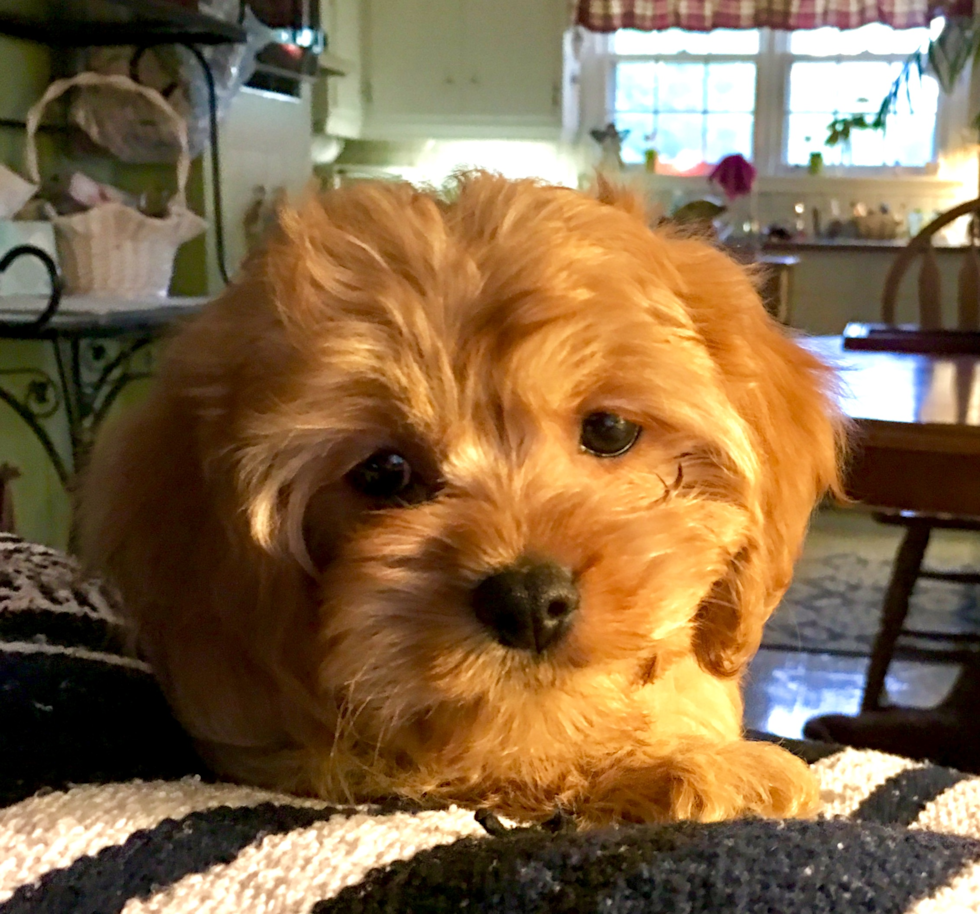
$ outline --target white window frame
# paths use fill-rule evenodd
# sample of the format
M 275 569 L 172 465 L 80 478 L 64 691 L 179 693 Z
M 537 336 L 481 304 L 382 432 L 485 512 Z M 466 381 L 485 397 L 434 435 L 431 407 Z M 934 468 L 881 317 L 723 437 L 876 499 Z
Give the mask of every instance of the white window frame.
M 760 29 L 760 45 L 757 60 L 756 104 L 753 137 L 753 162 L 762 177 L 807 177 L 806 167 L 786 165 L 786 110 L 790 68 L 794 59 L 832 62 L 838 60 L 905 61 L 905 55 L 886 55 L 866 54 L 837 57 L 812 57 L 790 54 L 790 33 L 769 29 Z M 578 71 L 581 133 L 586 137 L 589 129 L 609 123 L 614 113 L 615 67 L 618 61 L 663 60 L 663 55 L 615 55 L 612 50 L 612 36 L 583 32 L 576 39 L 579 63 Z M 969 92 L 968 80 L 951 95 L 940 94 L 936 119 L 933 162 L 923 166 L 835 166 L 835 173 L 846 177 L 867 178 L 922 177 L 936 175 L 938 158 L 945 150 L 958 147 L 970 141 L 966 111 Z M 746 60 L 751 55 L 710 55 L 711 61 Z M 671 58 L 698 62 L 706 56 L 679 54 Z

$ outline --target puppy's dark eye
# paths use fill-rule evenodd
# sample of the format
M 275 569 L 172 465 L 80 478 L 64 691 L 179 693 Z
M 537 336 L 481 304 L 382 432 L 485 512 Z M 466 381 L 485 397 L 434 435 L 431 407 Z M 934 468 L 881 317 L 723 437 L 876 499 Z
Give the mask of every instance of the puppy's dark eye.
M 592 413 L 585 417 L 582 423 L 580 443 L 584 450 L 598 457 L 616 457 L 625 453 L 636 443 L 641 431 L 641 426 L 613 413 L 601 411 Z
M 392 450 L 379 450 L 350 470 L 347 475 L 348 481 L 353 488 L 367 496 L 388 501 L 403 500 L 413 487 L 413 474 L 411 465 L 401 454 Z

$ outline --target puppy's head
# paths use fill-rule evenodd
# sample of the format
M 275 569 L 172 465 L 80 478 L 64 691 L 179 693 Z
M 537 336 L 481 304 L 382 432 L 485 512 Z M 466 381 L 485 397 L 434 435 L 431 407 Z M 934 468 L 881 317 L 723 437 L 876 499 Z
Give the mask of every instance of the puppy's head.
M 612 712 L 617 695 L 657 678 L 673 663 L 693 655 L 707 676 L 734 676 L 758 646 L 763 623 L 785 590 L 814 501 L 837 484 L 837 430 L 824 368 L 785 337 L 765 314 L 750 277 L 725 255 L 699 242 L 648 230 L 632 202 L 603 187 L 597 196 L 481 174 L 463 177 L 445 198 L 400 185 L 357 185 L 282 213 L 280 231 L 248 265 L 242 280 L 177 340 L 165 383 L 177 389 L 200 471 L 197 489 L 225 519 L 219 526 L 236 545 L 228 551 L 227 588 L 255 588 L 262 625 L 237 625 L 235 639 L 254 657 L 292 639 L 303 639 L 306 670 L 295 678 L 377 747 L 392 739 L 409 756 L 494 732 L 486 752 L 515 750 L 532 719 L 552 744 Z M 241 567 L 242 554 L 255 555 L 266 578 L 254 585 Z M 180 679 L 180 651 L 166 650 L 169 678 Z M 278 587 L 289 575 L 305 584 Z

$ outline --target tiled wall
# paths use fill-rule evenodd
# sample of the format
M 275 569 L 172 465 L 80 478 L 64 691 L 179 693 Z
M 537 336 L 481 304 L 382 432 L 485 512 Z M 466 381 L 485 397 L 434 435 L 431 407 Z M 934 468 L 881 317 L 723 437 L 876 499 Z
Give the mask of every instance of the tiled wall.
M 41 446 L 26 428 L 23 422 L 7 404 L 0 402 L 0 463 L 7 462 L 17 467 L 23 475 L 11 484 L 19 528 L 23 535 L 57 544 L 65 543 L 68 526 L 68 499 Z M 21 121 L 31 104 L 43 91 L 50 79 L 50 57 L 46 49 L 33 45 L 0 37 L 0 117 Z M 21 369 L 42 370 L 50 374 L 57 370 L 47 344 L 27 342 L 0 341 L 0 370 L 7 373 L 0 378 L 0 382 L 22 397 L 25 383 L 34 376 L 10 373 Z M 0 128 L 0 161 L 18 172 L 22 168 L 24 137 L 23 130 L 11 127 Z M 48 431 L 63 445 L 67 443 L 63 425 L 54 419 L 47 422 Z

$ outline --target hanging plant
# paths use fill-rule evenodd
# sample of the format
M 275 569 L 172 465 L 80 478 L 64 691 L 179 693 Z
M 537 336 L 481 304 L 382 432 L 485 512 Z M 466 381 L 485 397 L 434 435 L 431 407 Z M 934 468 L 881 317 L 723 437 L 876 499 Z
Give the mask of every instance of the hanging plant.
M 980 61 L 980 22 L 972 17 L 956 15 L 947 17 L 940 33 L 923 48 L 911 54 L 883 100 L 872 123 L 873 129 L 884 129 L 888 115 L 896 111 L 899 99 L 904 95 L 911 106 L 911 82 L 914 77 L 921 80 L 923 76 L 930 75 L 936 78 L 942 92 L 947 95 L 953 92 L 961 77 Z M 973 119 L 973 126 L 980 129 L 980 111 Z
M 870 122 L 864 114 L 860 114 L 834 118 L 827 126 L 828 135 L 825 141 L 826 146 L 831 147 L 849 142 L 851 138 L 851 132 L 856 129 L 883 129 L 883 122 L 880 126 L 877 121 L 877 116 Z
M 873 117 L 865 114 L 849 115 L 835 118 L 827 125 L 828 133 L 826 145 L 831 146 L 848 142 L 854 129 L 885 130 L 888 115 L 896 112 L 899 100 L 904 95 L 908 104 L 912 105 L 911 88 L 913 78 L 920 80 L 927 75 L 935 77 L 943 93 L 948 95 L 954 90 L 962 75 L 980 61 L 980 23 L 971 16 L 951 15 L 946 18 L 942 31 L 924 47 L 912 53 L 907 59 Z M 980 111 L 973 119 L 974 128 L 980 129 Z

